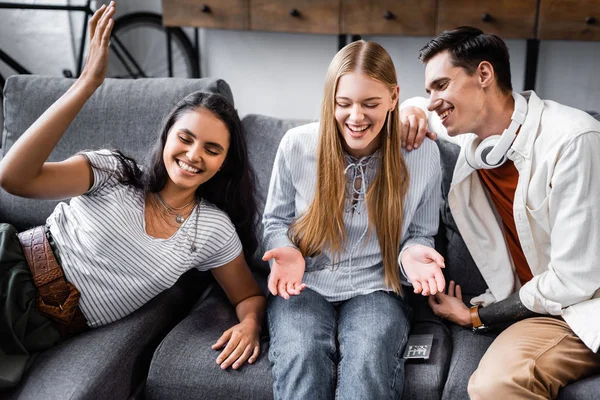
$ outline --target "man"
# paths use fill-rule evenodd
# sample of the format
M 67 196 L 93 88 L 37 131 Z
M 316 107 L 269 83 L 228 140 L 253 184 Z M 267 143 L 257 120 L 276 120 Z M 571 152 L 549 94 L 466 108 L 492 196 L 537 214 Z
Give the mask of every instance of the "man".
M 402 119 L 407 127 L 403 141 L 407 149 L 418 146 L 425 135 L 424 119 L 428 118 L 429 130 L 448 136 L 461 146 L 448 197 L 448 203 L 457 226 L 474 260 L 489 288 L 487 292 L 472 299 L 473 308 L 468 308 L 462 301 L 460 286 L 450 282 L 447 292 L 430 297 L 430 306 L 436 314 L 464 327 L 482 328 L 510 324 L 491 344 L 468 383 L 468 394 L 473 399 L 510 398 L 528 399 L 555 398 L 560 388 L 569 383 L 600 372 L 600 249 L 600 155 L 600 123 L 584 112 L 550 101 L 541 100 L 532 90 L 521 95 L 512 92 L 508 48 L 496 35 L 487 35 L 475 28 L 462 27 L 451 31 L 444 31 L 421 49 L 419 59 L 426 64 L 426 91 L 431 96 L 427 103 L 412 98 L 403 104 Z

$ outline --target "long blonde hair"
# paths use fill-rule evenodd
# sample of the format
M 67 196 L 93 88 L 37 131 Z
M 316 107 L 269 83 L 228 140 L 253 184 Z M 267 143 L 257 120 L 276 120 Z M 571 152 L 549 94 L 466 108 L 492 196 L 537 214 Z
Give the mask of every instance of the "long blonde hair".
M 339 80 L 342 75 L 352 72 L 359 72 L 388 86 L 392 92 L 397 85 L 396 71 L 390 56 L 381 46 L 373 42 L 357 41 L 346 46 L 337 53 L 330 64 L 327 72 L 321 113 L 317 165 L 317 185 L 314 199 L 305 214 L 296 219 L 289 229 L 288 235 L 304 256 L 312 257 L 325 251 L 329 246 L 334 264 L 339 258 L 348 235 L 344 223 L 344 208 L 346 196 L 345 163 L 341 135 L 337 127 L 335 116 L 335 97 Z M 386 286 L 398 293 L 402 293 L 399 273 L 398 256 L 401 239 L 403 216 L 403 200 L 408 190 L 409 180 L 408 170 L 401 152 L 399 113 L 398 102 L 388 115 L 382 131 L 380 167 L 376 178 L 367 191 L 366 198 L 370 228 L 375 227 L 383 260 Z

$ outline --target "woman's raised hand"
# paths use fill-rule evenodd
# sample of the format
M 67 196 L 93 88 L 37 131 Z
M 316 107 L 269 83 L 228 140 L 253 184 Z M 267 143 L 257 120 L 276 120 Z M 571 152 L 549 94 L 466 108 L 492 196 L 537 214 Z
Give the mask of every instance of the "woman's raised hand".
M 421 293 L 425 296 L 433 295 L 444 290 L 445 286 L 445 279 L 441 269 L 445 267 L 444 259 L 436 250 L 430 247 L 418 244 L 415 244 L 405 249 L 402 255 L 401 262 L 408 279 L 413 286 L 415 294 Z
M 289 299 L 291 295 L 299 295 L 301 291 L 305 289 L 306 285 L 302 283 L 305 267 L 305 261 L 300 251 L 293 247 L 288 246 L 274 249 L 266 252 L 263 257 L 264 262 L 273 259 L 271 270 L 268 282 L 268 286 L 269 290 L 274 296 L 279 295 L 285 299 Z
M 115 13 L 115 4 L 112 0 L 108 6 L 102 5 L 94 14 L 89 22 L 89 28 L 90 42 L 86 62 L 80 79 L 96 87 L 100 87 L 106 76 L 108 65 L 110 37 L 114 23 L 113 17 Z

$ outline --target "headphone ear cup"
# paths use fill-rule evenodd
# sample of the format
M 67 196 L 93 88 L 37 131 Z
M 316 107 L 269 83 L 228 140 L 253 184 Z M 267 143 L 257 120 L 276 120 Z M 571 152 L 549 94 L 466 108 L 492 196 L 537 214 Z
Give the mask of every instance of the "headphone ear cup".
M 469 142 L 465 148 L 465 155 L 466 161 L 469 166 L 474 169 L 481 169 L 475 155 L 478 146 L 481 142 L 478 137 L 474 136 L 470 142 Z
M 498 143 L 500 141 L 501 135 L 494 135 L 487 138 L 482 141 L 475 137 L 473 139 L 467 146 L 465 153 L 467 163 L 474 169 L 490 169 L 495 168 L 503 164 L 506 160 L 506 154 L 496 165 L 490 165 L 486 160 L 487 156 L 494 148 Z
M 488 154 L 490 153 L 499 142 L 501 138 L 501 135 L 493 135 L 483 140 L 477 147 L 475 151 L 475 159 L 481 169 L 490 169 L 495 168 L 503 164 L 506 160 L 506 154 L 496 163 L 492 165 L 487 159 Z

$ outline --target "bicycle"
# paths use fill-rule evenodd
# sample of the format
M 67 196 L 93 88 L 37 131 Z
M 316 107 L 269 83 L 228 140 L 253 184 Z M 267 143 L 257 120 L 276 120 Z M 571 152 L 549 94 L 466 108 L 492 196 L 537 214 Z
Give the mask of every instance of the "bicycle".
M 162 15 L 149 12 L 136 12 L 119 17 L 115 21 L 111 37 L 111 51 L 114 55 L 110 59 L 107 77 L 120 78 L 177 77 L 196 78 L 200 76 L 196 38 L 196 48 L 191 44 L 190 40 L 182 29 L 162 26 Z M 92 0 L 87 0 L 85 6 L 34 4 L 21 4 L 0 2 L 0 9 L 16 9 L 72 11 L 84 12 L 85 14 L 78 54 L 76 75 L 67 69 L 63 70 L 63 76 L 68 77 L 77 77 L 81 74 L 87 37 L 88 20 L 93 15 L 94 11 L 91 6 Z M 16 72 L 20 74 L 31 74 L 31 72 L 0 48 L 0 60 Z M 5 80 L 0 74 L 0 102 L 2 98 L 2 91 Z

